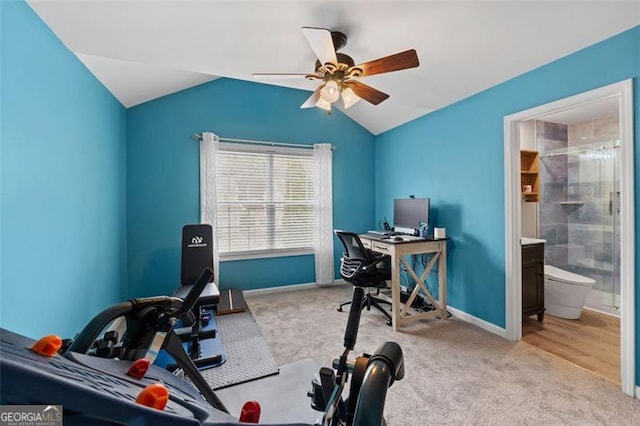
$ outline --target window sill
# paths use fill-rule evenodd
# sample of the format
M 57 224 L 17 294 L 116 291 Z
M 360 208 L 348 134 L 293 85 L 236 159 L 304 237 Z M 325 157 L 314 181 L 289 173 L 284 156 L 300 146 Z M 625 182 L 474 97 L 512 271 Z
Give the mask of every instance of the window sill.
M 241 252 L 221 254 L 219 258 L 220 262 L 242 260 L 259 259 L 281 257 L 285 257 L 309 255 L 314 255 L 314 248 L 308 248 L 306 249 L 277 250 L 269 251 L 263 251 Z

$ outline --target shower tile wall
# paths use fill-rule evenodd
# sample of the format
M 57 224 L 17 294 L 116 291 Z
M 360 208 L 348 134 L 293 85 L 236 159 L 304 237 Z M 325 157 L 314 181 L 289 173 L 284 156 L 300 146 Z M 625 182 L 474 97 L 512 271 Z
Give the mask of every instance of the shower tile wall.
M 569 244 L 567 211 L 563 204 L 567 199 L 567 186 L 568 172 L 566 155 L 544 157 L 550 153 L 568 148 L 568 127 L 562 124 L 540 121 L 535 122 L 537 148 L 541 157 L 540 167 L 541 199 L 539 208 L 540 224 L 539 236 L 546 240 L 545 251 L 545 262 L 564 269 L 568 267 L 569 255 L 568 244 Z

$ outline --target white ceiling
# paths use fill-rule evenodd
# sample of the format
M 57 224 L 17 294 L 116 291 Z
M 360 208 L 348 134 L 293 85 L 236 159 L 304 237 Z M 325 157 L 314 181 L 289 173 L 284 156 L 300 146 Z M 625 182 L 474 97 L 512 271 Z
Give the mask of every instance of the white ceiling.
M 416 49 L 421 63 L 419 68 L 368 77 L 362 81 L 390 95 L 389 99 L 376 107 L 361 101 L 345 113 L 373 133 L 377 134 L 479 92 L 504 81 L 640 24 L 640 0 L 616 1 L 413 1 L 277 1 L 87 0 L 81 1 L 27 0 L 30 5 L 64 43 L 127 108 L 134 105 L 221 77 L 253 81 L 252 72 L 312 73 L 316 59 L 301 30 L 304 25 L 343 31 L 349 39 L 342 51 L 359 63 L 412 48 Z M 277 85 L 313 90 L 318 82 L 279 80 Z

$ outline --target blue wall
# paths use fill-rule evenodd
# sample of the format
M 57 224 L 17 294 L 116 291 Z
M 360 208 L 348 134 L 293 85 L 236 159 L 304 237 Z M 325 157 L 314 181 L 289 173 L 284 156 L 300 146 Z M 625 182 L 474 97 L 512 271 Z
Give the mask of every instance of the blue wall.
M 431 197 L 435 215 L 434 225 L 447 228 L 448 235 L 453 238 L 453 250 L 449 258 L 448 301 L 452 306 L 498 326 L 505 327 L 504 166 L 504 149 L 503 118 L 507 115 L 633 77 L 635 89 L 635 134 L 636 168 L 640 160 L 640 88 L 640 26 L 592 46 L 378 136 L 375 143 L 376 197 L 376 217 L 389 216 L 393 198 L 413 194 Z M 636 229 L 640 230 L 640 206 L 636 204 Z M 636 270 L 640 272 L 640 250 L 636 249 Z M 636 177 L 636 200 L 640 191 L 640 183 Z M 640 295 L 640 286 L 636 281 L 636 295 Z M 640 304 L 636 303 L 636 311 L 640 313 Z
M 364 231 L 374 226 L 373 135 L 336 110 L 331 116 L 319 109 L 300 109 L 310 92 L 229 79 L 218 79 L 129 109 L 127 117 L 127 192 L 129 295 L 136 296 L 171 293 L 179 283 L 181 229 L 184 224 L 199 222 L 199 145 L 190 137 L 194 133 L 210 131 L 227 138 L 263 140 L 307 144 L 330 141 L 336 148 L 334 155 L 334 227 Z M 310 256 L 222 262 L 220 266 L 220 287 L 250 289 L 311 282 L 315 281 L 314 259 Z M 341 251 L 336 248 L 335 255 L 337 263 Z
M 64 337 L 72 337 L 97 311 L 123 298 L 126 280 L 125 161 L 126 110 L 55 36 L 26 3 L 19 1 L 2 1 L 2 11 L 1 158 L 1 213 L 1 299 L 0 326 L 33 337 L 54 333 Z

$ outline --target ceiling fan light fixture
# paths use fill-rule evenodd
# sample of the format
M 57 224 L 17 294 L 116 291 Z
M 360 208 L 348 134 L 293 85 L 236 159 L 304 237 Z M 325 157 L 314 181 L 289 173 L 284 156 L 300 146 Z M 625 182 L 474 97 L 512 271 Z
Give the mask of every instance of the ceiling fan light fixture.
M 346 109 L 352 106 L 360 100 L 361 98 L 355 94 L 351 87 L 347 87 L 341 93 L 344 106 L 345 110 Z
M 335 80 L 329 80 L 324 86 L 321 90 L 320 95 L 321 93 L 321 99 L 329 103 L 330 104 L 337 101 L 340 97 L 340 88 L 338 84 Z
M 331 115 L 331 105 L 342 97 L 345 109 L 352 106 L 361 99 L 374 106 L 388 99 L 389 95 L 361 82 L 360 78 L 418 67 L 420 63 L 415 49 L 411 49 L 362 63 L 356 65 L 350 55 L 336 52 L 346 44 L 346 34 L 322 28 L 310 27 L 303 27 L 302 31 L 310 46 L 317 58 L 315 62 L 315 71 L 311 74 L 292 73 L 266 74 L 262 73 L 254 74 L 255 79 L 263 80 L 270 77 L 275 79 L 292 78 L 303 78 L 311 80 L 318 80 L 320 84 L 309 98 L 302 104 L 301 108 L 317 107 L 326 110 Z
M 322 96 L 317 100 L 317 101 L 315 104 L 316 107 L 320 108 L 329 112 L 330 114 L 331 110 L 331 102 L 326 101 Z

